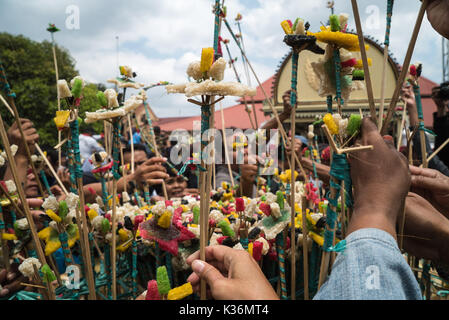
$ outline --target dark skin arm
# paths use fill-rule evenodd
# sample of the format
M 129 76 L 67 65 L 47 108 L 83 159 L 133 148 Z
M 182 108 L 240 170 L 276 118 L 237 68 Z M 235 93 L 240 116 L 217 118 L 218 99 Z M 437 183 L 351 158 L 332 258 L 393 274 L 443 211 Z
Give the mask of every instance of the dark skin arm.
M 313 172 L 313 161 L 309 158 L 302 157 L 302 151 L 301 153 L 302 144 L 301 140 L 295 138 L 295 151 L 304 169 Z M 319 179 L 323 180 L 324 183 L 329 184 L 330 174 L 330 170 L 329 166 L 324 165 L 320 163 L 315 162 L 315 166 Z M 287 158 L 291 160 L 291 148 L 289 144 L 285 149 Z M 286 160 L 285 167 L 288 168 L 288 163 Z M 298 169 L 296 165 L 296 170 L 299 171 L 299 167 Z
M 449 220 L 439 212 L 425 199 L 417 194 L 409 192 L 407 196 L 406 201 L 405 221 L 404 230 L 404 249 L 409 253 L 420 258 L 429 259 L 433 261 L 440 261 L 447 264 L 449 263 Z M 398 225 L 401 223 L 398 220 Z
M 279 120 L 280 118 L 281 123 L 290 117 L 291 112 L 292 108 L 290 104 L 290 98 L 291 90 L 287 90 L 284 94 L 282 98 L 283 100 L 283 108 L 284 106 L 283 112 L 279 114 Z M 261 129 L 265 129 L 267 130 L 274 129 L 278 128 L 278 123 L 275 117 L 274 117 L 269 120 L 262 126 L 261 125 Z
M 431 203 L 430 204 L 447 218 L 449 218 L 449 178 L 438 171 L 433 169 L 414 167 L 416 166 L 410 166 L 411 175 L 411 191 L 421 196 Z
M 419 121 L 415 97 L 412 86 L 406 86 L 401 89 L 401 96 L 403 101 L 405 102 L 408 113 L 409 114 L 410 126 L 413 127 L 417 126 L 419 123 Z
M 0 269 L 0 285 L 3 287 L 0 291 L 0 298 L 6 297 L 11 295 L 18 291 L 24 289 L 24 286 L 20 285 L 20 283 L 27 282 L 26 278 L 18 270 L 19 264 L 15 263 L 11 265 L 11 269 L 8 273 L 6 269 Z
M 329 184 L 330 176 L 330 167 L 322 164 L 320 163 L 314 162 L 317 173 L 319 179 L 323 181 L 324 183 Z M 307 158 L 302 158 L 301 160 L 302 166 L 303 164 L 304 169 L 309 170 L 313 172 L 313 163 L 311 159 Z
M 374 145 L 374 150 L 366 151 L 360 151 L 355 155 L 351 156 L 351 173 L 355 190 L 355 207 L 352 219 L 349 226 L 350 233 L 362 228 L 376 228 L 384 230 L 396 237 L 396 220 L 404 202 L 410 183 L 410 176 L 406 159 L 395 150 L 394 146 L 386 143 L 380 135 L 374 123 L 368 119 L 364 119 L 362 126 L 362 136 L 358 142 L 365 145 L 370 144 Z M 209 287 L 209 294 L 216 299 L 277 299 L 276 294 L 256 263 L 251 258 L 247 252 L 220 246 L 206 247 L 206 262 L 199 261 L 199 251 L 189 257 L 186 261 L 194 271 L 188 279 L 196 291 L 198 291 L 201 278 L 205 279 Z M 377 195 L 374 200 L 373 194 Z
M 142 186 L 143 182 L 147 182 L 149 185 L 162 184 L 163 181 L 169 177 L 164 166 L 162 164 L 167 160 L 164 158 L 156 157 L 152 157 L 143 163 L 143 164 L 136 167 L 134 174 L 127 175 L 126 180 L 127 182 L 131 181 L 135 181 L 140 188 Z M 96 195 L 101 195 L 102 190 L 101 183 L 95 183 L 87 185 L 83 187 L 87 203 L 88 202 L 95 202 Z M 117 192 L 120 193 L 124 191 L 125 183 L 125 178 L 123 177 L 117 181 Z M 92 194 L 89 188 L 95 191 L 95 194 Z M 112 184 L 112 181 L 109 183 Z
M 354 190 L 354 209 L 352 218 L 349 223 L 348 230 L 348 234 L 363 228 L 375 228 L 383 230 L 389 233 L 396 239 L 396 223 L 398 216 L 402 211 L 410 185 L 410 174 L 406 158 L 401 153 L 397 152 L 391 140 L 384 139 L 379 133 L 374 123 L 370 119 L 366 118 L 362 121 L 361 136 L 357 142 L 362 145 L 373 145 L 373 150 L 366 150 L 354 152 L 350 154 L 349 158 L 351 169 L 351 174 Z

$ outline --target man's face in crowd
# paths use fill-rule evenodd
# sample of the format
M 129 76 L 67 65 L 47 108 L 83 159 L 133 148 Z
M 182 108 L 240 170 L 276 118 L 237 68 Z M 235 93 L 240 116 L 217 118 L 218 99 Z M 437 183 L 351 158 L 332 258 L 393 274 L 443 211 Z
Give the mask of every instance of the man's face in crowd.
M 168 198 L 181 197 L 184 195 L 184 191 L 187 186 L 187 184 L 185 180 L 184 180 L 182 176 L 170 176 L 169 178 L 165 180 L 166 187 L 167 191 Z
M 134 155 L 134 164 L 135 168 L 142 164 L 147 160 L 148 160 L 148 156 L 147 156 L 146 152 L 145 152 L 141 150 L 135 150 Z M 131 164 L 131 152 L 127 152 L 123 154 L 124 160 L 125 163 L 130 164 Z
M 29 169 L 27 173 L 27 178 L 25 192 L 27 198 L 35 198 L 39 196 L 39 192 L 38 185 L 36 181 L 36 179 L 34 175 L 31 171 L 31 169 Z

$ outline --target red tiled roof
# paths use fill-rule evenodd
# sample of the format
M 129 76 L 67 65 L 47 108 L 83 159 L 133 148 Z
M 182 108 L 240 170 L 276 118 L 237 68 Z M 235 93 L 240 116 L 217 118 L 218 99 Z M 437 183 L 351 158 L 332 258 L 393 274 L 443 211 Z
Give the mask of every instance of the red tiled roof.
M 165 118 L 159 118 L 159 121 L 155 122 L 153 122 L 153 125 L 158 126 L 166 124 L 171 122 L 178 121 L 188 118 L 190 117 L 167 117 Z
M 429 79 L 424 77 L 420 77 L 419 82 L 422 98 L 422 102 L 425 126 L 428 127 L 433 127 L 433 112 L 436 112 L 436 106 L 430 97 L 433 87 L 438 86 L 438 84 Z M 224 109 L 223 109 L 226 127 L 234 127 L 244 129 L 250 128 L 252 127 L 245 109 L 243 102 L 243 97 L 236 101 L 241 103 Z M 177 129 L 193 130 L 193 121 L 200 121 L 200 116 L 195 117 L 181 117 L 161 118 L 155 125 L 160 126 L 163 131 L 171 131 Z M 262 122 L 269 120 L 269 116 L 265 116 L 262 110 L 262 102 L 266 99 L 261 88 L 257 86 L 257 91 L 255 97 L 246 97 L 246 101 L 249 105 L 254 100 L 255 103 L 259 127 Z M 262 83 L 262 86 L 268 96 L 272 97 L 272 87 L 274 79 L 274 75 Z M 215 127 L 222 129 L 221 118 L 221 113 L 219 109 L 215 113 Z M 253 122 L 254 124 L 254 115 L 252 115 Z
M 437 109 L 435 104 L 430 96 L 432 92 L 432 88 L 439 85 L 429 79 L 424 77 L 419 77 L 419 84 L 421 92 L 424 121 L 425 126 L 431 128 L 433 127 L 433 112 L 436 112 Z
M 262 83 L 261 85 L 263 88 L 268 97 L 272 97 L 272 87 L 274 79 L 274 76 L 271 76 L 271 77 Z M 254 100 L 256 102 L 261 102 L 265 100 L 266 100 L 265 95 L 259 85 L 257 88 L 256 95 L 253 97 L 246 97 L 247 102 L 250 101 Z M 243 102 L 243 98 L 241 98 L 237 101 L 242 102 Z
M 432 88 L 439 85 L 440 84 L 436 83 L 429 79 L 424 77 L 420 77 L 419 80 L 419 85 L 421 90 L 421 94 L 422 96 L 427 95 L 431 95 L 432 91 Z
M 244 129 L 252 128 L 252 126 L 245 108 L 245 104 L 239 104 L 223 109 L 223 111 L 226 128 L 233 127 Z M 164 122 L 164 118 L 159 118 L 162 120 L 154 124 L 158 126 L 164 131 L 172 131 L 176 129 L 184 129 L 189 131 L 193 130 L 194 121 L 201 121 L 201 116 L 193 116 L 195 117 L 181 118 L 177 120 Z M 269 117 L 265 116 L 262 110 L 262 104 L 258 103 L 255 108 L 259 126 L 263 122 L 269 119 Z M 215 112 L 215 128 L 222 129 L 222 123 L 221 112 L 218 106 Z M 252 120 L 254 124 L 254 116 L 251 112 Z

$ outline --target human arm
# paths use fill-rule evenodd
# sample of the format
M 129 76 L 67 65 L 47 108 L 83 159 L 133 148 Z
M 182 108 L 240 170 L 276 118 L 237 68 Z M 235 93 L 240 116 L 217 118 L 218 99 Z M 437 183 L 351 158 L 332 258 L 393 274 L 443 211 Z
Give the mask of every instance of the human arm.
M 26 278 L 19 272 L 17 263 L 13 263 L 9 271 L 5 269 L 0 269 L 0 298 L 7 297 L 23 289 L 25 287 L 20 283 L 26 282 Z
M 404 233 L 403 237 L 404 243 L 404 249 L 410 254 L 417 257 L 427 259 L 438 262 L 449 263 L 449 220 L 442 214 L 435 209 L 426 199 L 415 193 L 409 192 L 406 199 Z M 398 219 L 398 226 L 401 223 Z
M 290 100 L 291 90 L 287 90 L 284 94 L 282 98 L 283 100 L 283 112 L 282 112 L 278 115 L 281 123 L 289 118 L 291 113 L 292 108 L 290 102 Z M 278 124 L 277 119 L 274 117 L 261 126 L 261 129 L 269 130 L 278 128 Z
M 361 136 L 358 142 L 363 145 L 373 145 L 373 150 L 358 151 L 350 155 L 351 175 L 354 188 L 354 203 L 353 214 L 348 226 L 348 235 L 345 240 L 345 250 L 338 255 L 332 268 L 332 272 L 328 280 L 322 286 L 314 299 L 422 299 L 418 284 L 409 266 L 403 258 L 396 241 L 396 225 L 399 214 L 402 210 L 410 183 L 410 175 L 405 157 L 395 150 L 390 138 L 380 136 L 374 123 L 368 119 L 362 121 Z
M 330 167 L 320 163 L 316 162 L 311 162 L 313 161 L 309 158 L 302 157 L 301 162 L 301 163 L 305 169 L 313 172 L 314 168 L 313 169 L 313 165 L 315 165 L 316 171 L 319 179 L 323 181 L 324 183 L 329 184 L 330 176 Z
M 258 168 L 256 164 L 250 164 L 246 163 L 240 165 L 240 169 L 241 175 L 240 180 L 242 191 L 240 196 L 254 197 L 255 181 L 258 172 Z
M 168 177 L 165 167 L 161 164 L 167 160 L 165 158 L 157 157 L 152 157 L 146 161 L 142 164 L 136 167 L 134 174 L 129 174 L 126 178 L 122 177 L 117 180 L 117 192 L 120 193 L 124 191 L 125 187 L 125 183 L 131 181 L 135 181 L 140 187 L 145 182 L 147 182 L 149 186 L 153 185 L 160 184 Z M 102 191 L 102 187 L 101 183 L 93 183 L 93 184 L 84 185 L 83 189 L 86 197 L 86 202 L 94 202 L 97 195 L 101 195 Z M 111 181 L 107 183 L 107 187 L 113 182 Z
M 449 178 L 438 171 L 433 169 L 423 168 L 419 168 L 414 166 L 410 166 L 411 176 L 411 191 L 423 197 L 428 201 L 441 213 L 447 218 L 449 218 Z
M 372 145 L 374 149 L 370 150 L 357 151 L 349 154 L 349 161 L 351 168 L 351 177 L 354 189 L 354 206 L 353 215 L 348 227 L 348 234 L 362 228 L 377 228 L 386 231 L 396 238 L 396 222 L 398 214 L 402 211 L 404 203 L 410 184 L 410 173 L 408 168 L 407 159 L 400 153 L 396 151 L 390 138 L 385 140 L 378 132 L 376 127 L 370 119 L 366 118 L 362 120 L 361 135 L 357 142 L 362 145 Z
M 411 127 L 415 127 L 419 124 L 419 120 L 418 115 L 416 103 L 413 87 L 411 85 L 407 86 L 406 86 L 401 89 L 401 97 L 405 104 L 409 115 L 410 125 Z

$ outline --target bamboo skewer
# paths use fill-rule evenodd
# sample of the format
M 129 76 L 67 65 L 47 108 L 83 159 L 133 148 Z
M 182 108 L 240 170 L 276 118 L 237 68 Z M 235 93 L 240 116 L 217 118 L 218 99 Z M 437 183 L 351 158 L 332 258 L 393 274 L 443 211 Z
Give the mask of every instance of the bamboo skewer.
M 55 172 L 53 167 L 37 143 L 35 143 L 35 147 L 36 149 L 42 157 L 47 166 L 51 172 L 61 188 L 66 195 L 68 194 L 68 192 L 56 172 Z
M 423 0 L 417 17 L 411 39 L 409 44 L 400 75 L 395 88 L 387 113 L 386 118 L 384 122 L 380 131 L 382 135 L 385 135 L 387 132 L 390 120 L 397 103 L 402 86 L 409 68 L 410 63 L 416 42 L 422 22 L 427 5 L 430 0 Z
M 84 194 L 83 187 L 82 178 L 77 178 L 78 193 L 80 201 L 80 211 L 83 231 L 80 237 L 82 236 L 85 244 L 84 245 L 86 250 L 84 260 L 87 267 L 87 279 L 89 290 L 89 299 L 96 300 L 95 282 L 93 274 L 92 259 L 91 260 L 90 247 L 88 237 L 89 229 L 88 231 L 87 220 L 86 215 L 84 211 L 85 205 Z
M 224 22 L 229 31 L 240 50 L 244 59 L 247 63 L 251 70 L 257 82 L 259 87 L 262 91 L 267 102 L 277 122 L 279 131 L 280 131 L 284 147 L 288 146 L 287 145 L 288 137 L 280 119 L 277 111 L 273 105 L 271 98 L 269 98 L 261 83 L 250 62 L 231 29 L 226 19 L 223 19 Z M 295 154 L 295 160 L 301 172 L 305 177 L 306 175 L 305 171 L 302 166 L 299 159 Z M 290 158 L 287 158 L 287 159 L 290 164 Z
M 220 104 L 221 116 L 222 128 L 223 140 L 225 152 L 225 156 L 228 170 L 232 187 L 233 190 L 235 187 L 234 180 L 231 167 L 228 151 L 227 144 L 227 137 L 225 133 L 225 125 L 223 109 L 221 102 Z
M 444 143 L 440 145 L 441 146 L 437 148 L 427 159 L 427 163 L 431 161 L 430 160 L 438 154 L 449 142 L 449 137 Z M 419 166 L 422 167 L 422 165 Z
M 0 99 L 6 107 L 11 114 L 13 116 L 14 116 L 14 112 L 11 108 L 8 103 L 0 93 Z
M 131 172 L 133 175 L 135 170 L 134 157 L 134 142 L 132 129 L 131 118 L 129 112 L 127 115 L 128 127 L 130 136 L 131 152 Z
M 370 75 L 368 62 L 365 45 L 363 33 L 360 18 L 357 2 L 356 0 L 351 0 L 356 26 L 359 42 L 360 50 L 363 63 L 364 74 L 370 110 L 372 120 L 377 122 L 377 117 L 376 108 L 374 103 L 374 99 L 372 85 Z
M 112 299 L 115 300 L 117 299 L 117 281 L 116 258 L 116 232 L 117 228 L 116 219 L 116 209 L 117 205 L 116 201 L 117 193 L 117 180 L 113 178 L 113 188 L 112 195 L 113 193 L 112 204 L 112 213 L 111 217 L 112 231 L 112 260 L 111 264 L 112 272 Z
M 64 192 L 67 196 L 68 193 L 66 189 L 60 180 L 58 176 L 54 170 L 52 166 L 46 157 L 37 143 L 34 144 L 34 145 L 36 149 L 40 154 L 53 175 Z M 11 114 L 14 116 L 14 112 L 9 105 L 2 95 L 0 95 L 0 98 Z M 65 140 L 59 144 L 62 144 L 67 141 L 67 139 L 63 139 Z M 37 176 L 36 179 L 37 181 Z
M 398 131 L 397 144 L 397 151 L 399 151 L 401 146 L 402 134 L 406 119 L 406 106 L 404 106 L 403 109 L 402 115 L 400 123 L 400 126 Z
M 295 152 L 295 135 L 296 113 L 296 104 L 292 104 L 291 129 L 292 133 L 291 146 L 291 166 L 291 189 L 290 193 L 291 209 L 291 249 L 291 296 L 291 300 L 296 300 L 296 247 L 295 236 L 296 232 L 295 225 L 295 179 L 295 158 L 294 160 Z
M 10 106 L 13 112 L 15 121 L 20 132 L 21 138 L 24 145 L 24 148 L 26 152 L 26 156 L 32 169 L 33 173 L 35 176 L 37 185 L 42 196 L 46 195 L 45 194 L 44 190 L 40 181 L 38 173 L 31 158 L 31 154 L 29 148 L 28 143 L 24 134 L 21 123 L 19 114 L 15 105 L 13 96 L 9 96 L 8 98 Z M 2 65 L 0 65 L 0 78 L 2 82 L 9 86 L 4 69 Z
M 304 300 L 309 300 L 309 286 L 308 253 L 308 232 L 306 222 L 306 207 L 307 209 L 306 203 L 307 201 L 305 197 L 303 197 L 301 202 L 302 204 L 301 208 L 302 222 L 302 231 L 303 237 L 302 241 L 303 247 L 303 257 L 304 289 Z
M 299 54 L 300 50 L 296 48 L 292 48 L 292 59 L 291 82 L 291 89 L 290 102 L 292 110 L 291 113 L 291 144 L 290 142 L 291 150 L 291 187 L 290 195 L 291 217 L 291 239 L 293 239 L 291 242 L 291 299 L 296 300 L 296 248 L 295 235 L 296 231 L 295 226 L 295 179 L 295 165 L 296 163 L 295 158 L 296 154 L 295 149 L 296 139 L 295 141 L 296 123 L 296 115 L 297 93 L 297 74 Z
M 60 97 L 60 93 L 58 87 L 59 74 L 57 61 L 55 44 L 53 32 L 50 32 L 52 40 L 52 50 L 54 63 L 57 93 L 57 104 L 58 110 L 59 112 L 61 108 Z M 62 151 L 60 146 L 59 145 L 58 152 L 58 168 L 61 167 L 62 160 Z M 61 143 L 61 131 L 58 130 L 58 145 L 62 144 Z
M 333 139 L 328 127 L 324 124 L 323 123 L 322 128 L 327 138 L 328 138 L 329 144 L 331 148 L 334 152 L 338 154 L 354 152 L 355 151 L 370 150 L 374 149 L 372 145 L 343 148 L 344 149 L 338 148 L 338 147 Z
M 9 142 L 3 121 L 3 119 L 0 114 L 0 135 L 4 146 L 8 161 L 18 193 L 21 202 L 27 219 L 30 227 L 31 235 L 35 245 L 36 249 L 37 255 L 42 265 L 46 264 L 45 256 L 37 234 L 32 214 L 31 214 L 29 206 L 27 202 L 22 183 L 19 178 L 16 165 L 14 159 L 12 155 L 10 146 Z
M 384 45 L 384 54 L 382 71 L 381 86 L 380 111 L 379 109 L 378 127 L 380 132 L 383 125 L 383 119 L 385 99 L 386 79 L 386 69 L 388 57 L 389 49 L 389 41 L 391 25 L 391 16 L 392 18 L 394 0 L 387 0 L 387 16 L 385 36 Z
M 383 124 L 383 117 L 385 105 L 385 99 L 386 79 L 385 81 L 386 73 L 386 68 L 388 56 L 389 48 L 388 50 L 388 45 L 385 45 L 384 50 L 384 55 L 382 71 L 381 93 L 379 112 L 378 123 L 379 131 L 380 131 Z
M 200 170 L 200 183 L 201 181 L 200 190 L 201 197 L 200 200 L 200 258 L 202 261 L 206 261 L 205 253 L 205 249 L 207 245 L 208 228 L 209 212 L 209 199 L 211 179 L 211 165 L 206 163 L 204 158 L 202 154 L 204 149 L 204 144 L 201 141 L 201 166 L 207 170 L 205 172 Z M 206 281 L 202 278 L 200 286 L 201 286 L 200 297 L 201 301 L 206 299 Z M 205 103 L 202 108 L 209 108 L 209 111 L 211 111 L 211 107 L 215 102 L 212 96 L 206 96 Z M 209 121 L 211 120 L 209 117 Z M 210 128 L 210 121 L 209 126 Z

